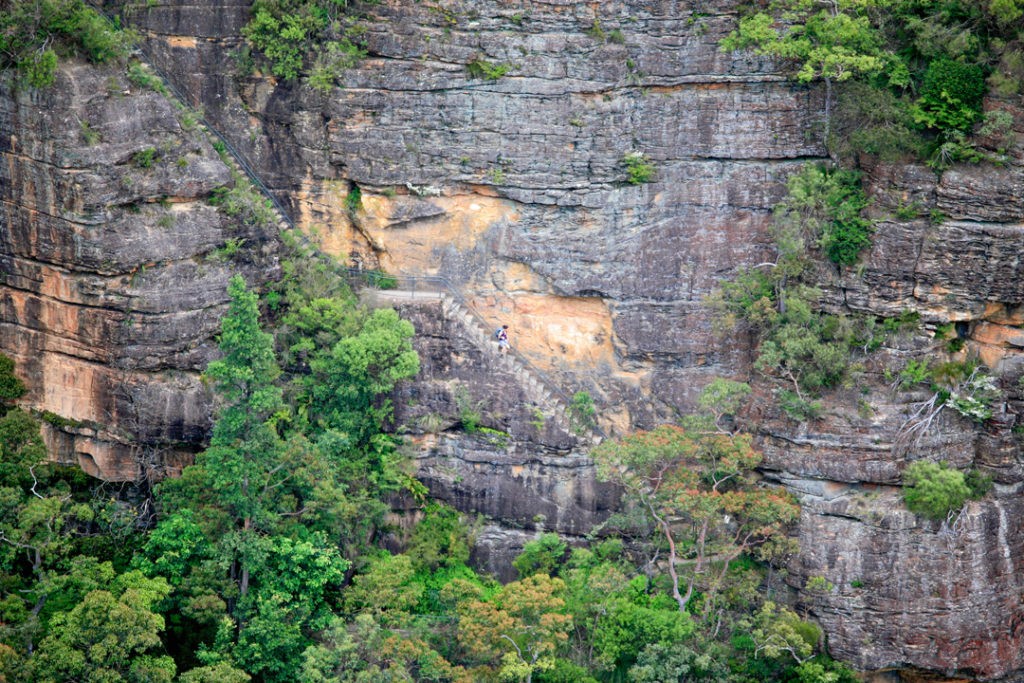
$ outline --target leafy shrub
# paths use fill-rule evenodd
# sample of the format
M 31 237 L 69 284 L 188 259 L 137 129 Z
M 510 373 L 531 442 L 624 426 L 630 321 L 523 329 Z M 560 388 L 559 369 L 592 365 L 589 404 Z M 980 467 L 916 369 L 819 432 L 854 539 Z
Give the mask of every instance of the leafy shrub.
M 525 544 L 521 553 L 513 560 L 513 564 L 521 578 L 539 573 L 553 575 L 560 566 L 566 555 L 568 547 L 556 533 L 545 533 L 538 538 Z
M 475 58 L 466 65 L 466 69 L 471 78 L 490 80 L 497 80 L 508 73 L 512 69 L 512 64 L 502 63 L 493 63 L 481 58 Z
M 932 168 L 939 172 L 945 170 L 957 163 L 965 163 L 974 164 L 983 161 L 986 157 L 967 136 L 963 131 L 953 130 L 946 133 L 943 141 L 935 147 L 933 153 L 926 163 Z
M 245 244 L 246 240 L 241 238 L 228 238 L 222 246 L 215 250 L 214 254 L 214 258 L 221 261 L 226 261 L 234 258 Z
M 996 93 L 1005 97 L 1012 97 L 1020 93 L 1024 87 L 1024 50 L 1016 49 L 1004 53 L 998 66 L 989 77 L 989 83 Z
M 491 182 L 496 185 L 501 185 L 505 183 L 506 177 L 504 170 L 498 167 L 496 167 L 489 170 L 487 175 Z
M 134 62 L 128 66 L 127 74 L 130 82 L 139 87 L 153 90 L 167 96 L 168 92 L 164 82 L 144 64 L 138 62 Z
M 786 390 L 781 390 L 778 395 L 779 406 L 790 418 L 799 422 L 804 422 L 816 419 L 820 417 L 822 410 L 821 402 L 808 399 L 792 391 Z
M 971 493 L 971 499 L 979 499 L 985 496 L 991 490 L 993 485 L 992 478 L 976 469 L 970 469 L 965 476 L 965 482 Z
M 354 67 L 366 55 L 366 51 L 361 42 L 353 42 L 359 40 L 356 36 L 362 34 L 356 27 L 352 27 L 343 39 L 331 41 L 317 51 L 307 82 L 315 89 L 323 93 L 329 93 L 333 87 L 336 79 L 344 70 Z
M 1006 154 L 1016 141 L 1013 116 L 1005 110 L 999 109 L 986 112 L 982 125 L 978 131 L 978 135 L 988 138 L 993 141 L 999 154 Z
M 585 668 L 562 658 L 556 658 L 550 664 L 550 668 L 539 670 L 532 680 L 538 683 L 598 683 L 597 679 L 593 678 Z
M 852 330 L 849 320 L 843 317 L 817 313 L 811 309 L 809 301 L 787 296 L 785 312 L 779 315 L 774 326 L 763 337 L 755 367 L 763 373 L 777 376 L 791 380 L 798 390 L 815 390 L 837 386 L 845 377 L 850 365 Z
M 397 289 L 399 283 L 396 277 L 379 270 L 368 270 L 362 272 L 362 280 L 369 286 L 378 289 L 384 290 Z
M 483 416 L 480 411 L 482 407 L 482 402 L 473 400 L 465 386 L 460 385 L 456 389 L 453 397 L 457 408 L 459 412 L 459 419 L 464 430 L 468 433 L 473 434 L 480 430 L 480 424 Z
M 1004 25 L 1011 26 L 1021 18 L 1024 14 L 1024 3 L 1020 0 L 987 0 L 988 10 L 997 23 Z
M 921 360 L 909 360 L 904 368 L 899 375 L 899 387 L 910 387 L 920 383 L 928 381 L 931 377 L 930 361 L 926 358 Z
M 354 216 L 362 207 L 362 195 L 361 188 L 353 182 L 345 198 L 345 203 L 346 209 L 350 216 Z
M 949 392 L 947 403 L 950 407 L 965 417 L 979 423 L 983 423 L 993 416 L 992 404 L 1000 395 L 992 377 L 983 373 L 973 373 L 968 379 Z
M 87 145 L 91 146 L 96 144 L 101 141 L 101 134 L 97 131 L 93 129 L 87 121 L 80 121 L 80 128 L 83 139 Z
M 920 157 L 926 152 L 926 141 L 918 129 L 912 113 L 909 98 L 901 96 L 887 89 L 878 88 L 869 83 L 851 82 L 843 84 L 839 93 L 837 106 L 834 113 L 833 128 L 835 133 L 828 142 L 830 149 L 841 159 L 855 158 L 858 153 L 874 155 L 887 162 L 893 162 Z
M 453 509 L 438 503 L 429 503 L 424 511 L 424 517 L 417 525 L 408 544 L 406 552 L 410 557 L 414 568 L 417 572 L 432 571 L 442 566 L 453 567 L 464 564 L 469 560 L 471 542 L 468 529 L 462 522 L 459 513 Z
M 272 226 L 276 220 L 276 215 L 269 201 L 252 187 L 244 178 L 237 176 L 235 180 L 235 185 L 231 188 L 224 187 L 215 189 L 211 194 L 209 201 L 213 205 L 218 207 L 227 215 L 241 219 L 245 224 L 267 228 Z
M 593 399 L 587 391 L 581 391 L 574 394 L 569 409 L 571 426 L 574 432 L 578 435 L 582 434 L 596 426 L 596 410 Z
M 914 513 L 930 519 L 942 520 L 959 511 L 972 496 L 972 492 L 962 472 L 948 467 L 945 463 L 937 463 L 922 460 L 911 463 L 904 471 L 903 476 L 904 483 L 903 496 L 905 504 Z
M 329 91 L 338 72 L 353 65 L 365 55 L 362 43 L 362 29 L 352 18 L 343 15 L 348 3 L 335 0 L 256 0 L 251 11 L 251 20 L 242 30 L 244 37 L 267 60 L 272 74 L 286 80 L 296 80 L 311 59 L 314 65 L 310 76 L 310 86 L 322 91 Z M 322 45 L 312 58 L 315 45 Z
M 14 374 L 15 362 L 9 357 L 0 352 L 0 402 L 8 402 L 20 397 L 27 391 L 23 381 Z
M 812 240 L 816 239 L 823 253 L 833 262 L 840 265 L 851 265 L 856 262 L 861 251 L 870 245 L 872 223 L 861 215 L 869 203 L 860 184 L 860 174 L 854 171 L 809 164 L 799 173 L 789 178 L 787 198 L 776 208 L 776 224 L 797 223 L 801 234 Z
M 0 68 L 15 67 L 21 81 L 32 87 L 46 87 L 54 83 L 58 54 L 81 54 L 94 63 L 102 63 L 123 57 L 128 53 L 133 36 L 128 32 L 117 30 L 103 17 L 81 0 L 17 0 L 3 4 L 6 9 L 0 10 Z
M 944 57 L 930 62 L 924 76 L 914 115 L 918 123 L 926 127 L 946 131 L 967 131 L 980 119 L 982 102 L 986 90 L 985 71 L 981 66 Z
M 304 7 L 295 8 L 299 11 L 286 11 L 291 3 L 277 2 L 273 0 L 260 0 L 252 7 L 252 18 L 242 31 L 244 36 L 270 63 L 272 74 L 288 80 L 293 80 L 298 77 L 304 63 L 304 56 L 308 45 L 323 26 L 322 21 Z
M 626 167 L 627 175 L 627 182 L 635 185 L 652 182 L 655 174 L 655 167 L 642 152 L 630 152 L 625 155 L 622 160 L 622 164 Z
M 148 169 L 152 167 L 156 159 L 157 151 L 155 148 L 147 148 L 135 153 L 132 159 L 134 164 L 139 167 Z

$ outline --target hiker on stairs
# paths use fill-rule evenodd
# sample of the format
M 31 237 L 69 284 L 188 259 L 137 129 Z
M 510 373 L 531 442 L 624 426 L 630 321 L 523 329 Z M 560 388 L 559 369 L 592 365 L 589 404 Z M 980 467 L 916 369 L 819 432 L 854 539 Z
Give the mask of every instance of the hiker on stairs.
M 499 351 L 504 354 L 507 353 L 510 347 L 509 343 L 508 332 L 509 326 L 505 324 L 495 332 L 495 336 L 498 341 Z

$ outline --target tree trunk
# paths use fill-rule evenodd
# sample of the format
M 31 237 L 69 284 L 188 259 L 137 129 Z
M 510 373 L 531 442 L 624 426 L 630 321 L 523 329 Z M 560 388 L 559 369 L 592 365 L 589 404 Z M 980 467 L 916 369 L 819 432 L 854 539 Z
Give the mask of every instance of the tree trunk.
M 677 557 L 675 544 L 668 525 L 665 521 L 659 520 L 664 534 L 669 546 L 669 563 L 668 568 L 672 583 L 672 594 L 678 605 L 681 612 L 685 612 L 687 604 L 693 593 L 693 585 L 691 581 L 685 596 L 681 595 L 679 591 L 679 578 L 675 566 Z
M 241 564 L 241 574 L 239 588 L 239 597 L 244 598 L 247 593 L 249 587 L 250 575 L 247 563 L 243 561 Z M 243 525 L 243 528 L 247 533 L 252 527 L 251 518 L 245 518 Z
M 824 78 L 826 88 L 825 107 L 824 143 L 831 158 L 830 147 L 831 122 L 832 102 L 832 79 L 828 77 Z

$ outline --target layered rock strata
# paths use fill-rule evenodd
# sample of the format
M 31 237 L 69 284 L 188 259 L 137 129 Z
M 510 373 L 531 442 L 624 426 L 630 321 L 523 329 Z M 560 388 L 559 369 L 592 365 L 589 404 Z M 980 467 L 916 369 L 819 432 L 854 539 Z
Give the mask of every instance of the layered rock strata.
M 0 86 L 0 347 L 15 360 L 29 390 L 24 402 L 43 415 L 44 435 L 57 457 L 103 479 L 137 481 L 178 469 L 205 440 L 211 421 L 209 397 L 197 376 L 217 351 L 214 338 L 227 303 L 226 282 L 239 268 L 253 277 L 273 275 L 273 261 L 258 255 L 265 235 L 228 220 L 205 200 L 213 189 L 231 183 L 229 171 L 190 119 L 161 94 L 132 85 L 120 68 L 68 63 L 61 66 L 54 87 L 41 90 L 17 88 L 8 77 Z M 241 250 L 248 263 L 219 258 L 217 250 L 229 240 L 246 241 L 254 248 Z
M 597 399 L 608 431 L 647 426 L 687 410 L 709 376 L 748 377 L 750 343 L 744 336 L 716 337 L 704 298 L 724 277 L 771 257 L 767 223 L 788 175 L 808 160 L 823 159 L 821 93 L 785 82 L 771 64 L 717 50 L 718 40 L 736 24 L 737 1 L 578 3 L 563 1 L 404 3 L 365 5 L 369 56 L 328 94 L 254 73 L 239 74 L 236 52 L 248 2 L 159 2 L 128 13 L 147 38 L 147 48 L 249 157 L 307 230 L 334 254 L 403 274 L 442 274 L 492 323 L 510 322 L 515 344 L 571 391 L 585 387 Z M 868 165 L 867 176 L 878 224 L 870 253 L 851 271 L 820 270 L 828 307 L 875 316 L 920 312 L 924 327 L 869 361 L 855 386 L 826 397 L 824 418 L 800 426 L 783 417 L 763 387 L 752 420 L 761 425 L 766 475 L 800 495 L 804 509 L 798 532 L 802 549 L 789 569 L 803 609 L 823 623 L 833 653 L 865 670 L 919 668 L 988 680 L 1021 678 L 1021 539 L 1018 487 L 1023 479 L 1018 423 L 1022 306 L 1019 245 L 1024 219 L 1024 152 L 1018 143 L 1000 165 L 958 166 L 939 174 L 921 165 Z M 593 483 L 588 465 L 570 458 L 556 468 L 542 437 L 526 437 L 529 420 L 506 410 L 493 426 L 518 433 L 514 452 L 454 435 L 456 382 L 486 386 L 468 370 L 484 357 L 450 330 L 418 341 L 430 362 L 404 395 L 427 399 L 441 419 L 405 402 L 407 423 L 420 445 L 421 470 L 432 490 L 468 511 L 483 510 L 530 534 L 538 524 L 507 501 L 546 499 L 558 525 L 569 531 L 598 518 L 610 502 Z M 923 440 L 900 444 L 901 427 L 919 394 L 890 392 L 884 370 L 898 371 L 909 357 L 957 358 L 931 332 L 950 321 L 965 345 L 999 375 L 1004 396 L 993 419 L 980 427 L 948 411 Z M 995 491 L 968 507 L 953 530 L 914 517 L 901 506 L 898 488 L 905 464 L 921 457 L 981 468 L 996 479 Z M 654 168 L 654 183 L 632 185 L 623 158 L 633 152 L 644 154 Z M 1024 127 L 1020 100 L 986 103 L 1010 111 L 1019 137 Z M 804 591 L 807 580 L 821 575 L 834 586 L 824 593 Z M 505 69 L 498 79 L 474 77 L 473 65 Z M 346 200 L 360 187 L 361 206 L 353 212 Z M 103 349 L 110 332 L 94 336 Z
M 585 388 L 607 407 L 603 414 L 611 429 L 651 424 L 689 406 L 698 388 L 712 374 L 735 374 L 746 362 L 744 349 L 720 342 L 712 333 L 703 297 L 738 266 L 762 261 L 769 253 L 765 229 L 771 206 L 781 197 L 784 179 L 806 158 L 822 157 L 820 99 L 817 91 L 794 87 L 760 61 L 719 52 L 717 42 L 735 23 L 735 7 L 725 2 L 679 3 L 387 3 L 365 6 L 369 57 L 340 76 L 339 87 L 325 96 L 301 84 L 239 73 L 234 54 L 247 13 L 240 3 L 219 3 L 216 8 L 174 2 L 138 9 L 128 16 L 148 37 L 147 48 L 244 152 L 328 251 L 404 274 L 439 274 L 454 282 L 489 321 L 511 323 L 518 347 L 573 388 Z M 653 184 L 630 185 L 622 158 L 633 152 L 644 154 L 656 171 Z M 478 78 L 467 65 L 475 62 L 508 67 L 501 79 Z M 362 207 L 351 217 L 344 200 L 353 185 L 360 187 Z

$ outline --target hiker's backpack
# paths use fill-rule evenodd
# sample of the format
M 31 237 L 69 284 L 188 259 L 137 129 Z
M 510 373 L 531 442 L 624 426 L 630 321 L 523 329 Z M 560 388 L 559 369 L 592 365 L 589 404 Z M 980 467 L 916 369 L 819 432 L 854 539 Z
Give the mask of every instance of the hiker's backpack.
M 494 337 L 499 340 L 501 339 L 503 328 L 499 328 L 494 332 Z

